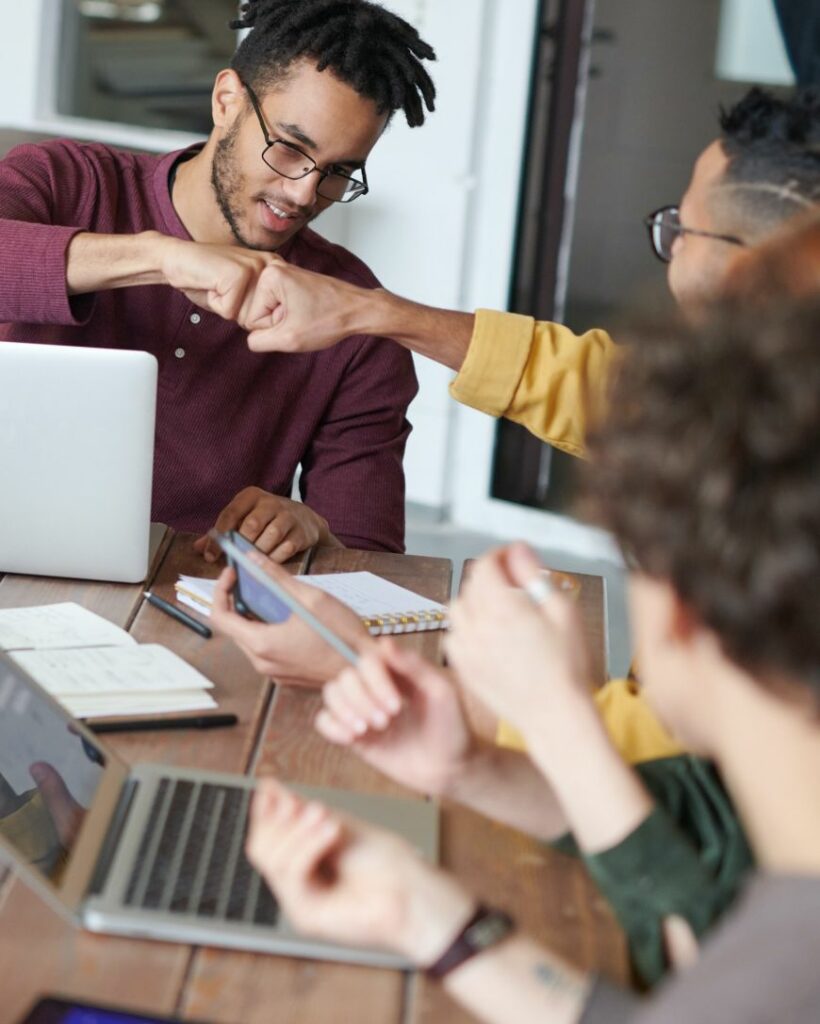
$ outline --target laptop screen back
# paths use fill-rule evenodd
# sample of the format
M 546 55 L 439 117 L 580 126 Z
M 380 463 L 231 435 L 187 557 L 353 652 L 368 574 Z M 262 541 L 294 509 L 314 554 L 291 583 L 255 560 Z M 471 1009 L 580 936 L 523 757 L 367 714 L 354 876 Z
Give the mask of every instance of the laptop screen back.
M 14 849 L 20 859 L 36 869 L 51 883 L 58 886 L 86 814 L 91 805 L 104 773 L 105 759 L 100 749 L 79 731 L 68 714 L 63 711 L 7 657 L 0 656 L 0 837 Z

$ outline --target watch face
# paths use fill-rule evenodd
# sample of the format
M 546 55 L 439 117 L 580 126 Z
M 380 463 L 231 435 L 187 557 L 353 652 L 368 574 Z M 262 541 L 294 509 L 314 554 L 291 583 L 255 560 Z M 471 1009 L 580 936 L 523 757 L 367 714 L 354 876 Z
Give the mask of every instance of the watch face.
M 466 931 L 464 938 L 471 947 L 478 949 L 483 949 L 494 944 L 507 935 L 512 927 L 512 919 L 507 915 L 500 912 L 493 912 L 480 919 Z

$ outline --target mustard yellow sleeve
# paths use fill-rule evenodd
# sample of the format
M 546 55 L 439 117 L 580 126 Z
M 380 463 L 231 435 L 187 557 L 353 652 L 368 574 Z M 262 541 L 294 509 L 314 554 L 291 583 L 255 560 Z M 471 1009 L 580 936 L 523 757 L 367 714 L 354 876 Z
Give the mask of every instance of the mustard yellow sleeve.
M 617 679 L 609 682 L 596 692 L 595 701 L 613 743 L 627 762 L 632 764 L 679 755 L 686 750 L 669 734 L 653 713 L 635 684 L 625 679 Z M 505 722 L 500 722 L 496 740 L 498 745 L 524 751 L 526 746 L 520 734 Z
M 582 455 L 589 420 L 603 407 L 609 370 L 617 354 L 617 347 L 605 331 L 593 330 L 578 336 L 562 325 L 535 321 L 532 317 L 479 309 L 470 346 L 460 372 L 451 385 L 450 393 L 457 401 L 498 417 L 502 416 L 521 424 L 542 440 L 573 455 Z

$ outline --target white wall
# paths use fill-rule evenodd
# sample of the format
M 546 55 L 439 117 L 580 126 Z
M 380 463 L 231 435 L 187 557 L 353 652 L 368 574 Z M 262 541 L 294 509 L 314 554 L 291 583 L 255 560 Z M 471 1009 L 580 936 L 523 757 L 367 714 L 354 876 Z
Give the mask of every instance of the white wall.
M 391 0 L 390 7 L 412 22 L 437 51 L 438 61 L 431 69 L 438 91 L 436 111 L 422 128 L 408 129 L 400 114 L 373 154 L 367 168 L 372 190 L 365 201 L 338 212 L 321 230 L 349 247 L 368 262 L 387 287 L 432 305 L 472 310 L 480 306 L 506 307 L 512 262 L 536 16 L 537 0 Z M 415 360 L 421 391 L 409 414 L 414 426 L 406 459 L 409 499 L 437 507 L 453 507 L 457 410 L 446 390 L 453 373 L 426 359 Z M 486 464 L 488 480 L 492 445 L 484 433 L 472 448 L 468 460 Z M 493 422 L 484 424 L 492 434 Z

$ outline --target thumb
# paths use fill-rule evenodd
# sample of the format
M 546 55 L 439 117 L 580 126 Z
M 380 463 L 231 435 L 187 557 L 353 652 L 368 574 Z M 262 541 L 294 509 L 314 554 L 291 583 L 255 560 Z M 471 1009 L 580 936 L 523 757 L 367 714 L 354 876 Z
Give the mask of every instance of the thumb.
M 78 823 L 78 818 L 81 808 L 73 798 L 59 773 L 47 762 L 36 762 L 30 766 L 30 773 L 38 788 L 48 811 L 52 818 L 59 837 L 63 845 L 67 846 L 74 840 Z

